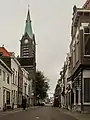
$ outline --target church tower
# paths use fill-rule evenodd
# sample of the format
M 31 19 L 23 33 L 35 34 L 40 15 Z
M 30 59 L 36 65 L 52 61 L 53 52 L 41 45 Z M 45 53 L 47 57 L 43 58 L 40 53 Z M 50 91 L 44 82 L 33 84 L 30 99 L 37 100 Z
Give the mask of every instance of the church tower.
M 33 94 L 33 99 L 34 103 L 32 104 L 35 104 L 35 92 L 36 94 L 35 90 L 36 92 L 35 87 L 36 89 L 35 85 L 36 86 L 35 80 L 36 68 L 36 50 L 35 35 L 33 34 L 31 22 L 29 8 L 28 10 L 27 17 L 26 21 L 24 34 L 21 39 L 20 42 L 20 58 L 18 58 L 19 61 L 22 67 L 26 69 L 29 73 L 29 78 L 32 79 L 33 83 L 32 88 L 33 88 L 33 92 L 32 96 Z
M 26 58 L 35 57 L 35 39 L 32 29 L 30 15 L 29 10 L 28 8 L 28 12 L 26 22 L 24 34 L 20 42 L 21 42 L 20 49 L 20 57 L 22 58 Z

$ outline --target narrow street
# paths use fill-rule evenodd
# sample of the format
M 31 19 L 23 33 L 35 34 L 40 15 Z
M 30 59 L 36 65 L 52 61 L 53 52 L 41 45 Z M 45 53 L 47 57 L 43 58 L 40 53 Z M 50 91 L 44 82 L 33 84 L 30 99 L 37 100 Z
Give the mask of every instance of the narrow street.
M 62 112 L 58 111 L 56 108 L 44 107 L 39 107 L 35 108 L 32 108 L 25 111 L 22 110 L 8 113 L 1 113 L 0 116 L 0 120 L 20 120 L 18 119 L 23 120 L 76 120 L 74 117 L 67 115 Z

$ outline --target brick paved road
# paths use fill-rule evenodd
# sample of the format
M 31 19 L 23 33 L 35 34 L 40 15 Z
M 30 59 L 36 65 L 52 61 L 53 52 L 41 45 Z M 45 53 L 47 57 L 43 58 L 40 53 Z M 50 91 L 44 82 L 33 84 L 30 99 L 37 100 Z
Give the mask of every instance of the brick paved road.
M 14 112 L 16 113 L 13 112 L 0 114 L 0 120 L 76 120 L 74 117 L 67 115 L 62 112 L 61 112 L 54 108 L 46 107 L 36 107 L 38 108 L 29 109 L 26 111 L 21 111 L 23 110 L 17 111 Z

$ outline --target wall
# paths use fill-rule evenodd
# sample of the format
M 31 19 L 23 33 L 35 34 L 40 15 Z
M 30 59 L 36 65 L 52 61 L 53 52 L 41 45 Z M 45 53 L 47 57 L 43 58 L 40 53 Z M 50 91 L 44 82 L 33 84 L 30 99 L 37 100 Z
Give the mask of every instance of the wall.
M 1 64 L 0 67 L 1 71 L 0 80 L 0 108 L 3 109 L 3 90 L 5 90 L 5 101 L 4 101 L 6 104 L 6 91 L 10 92 L 10 107 L 11 105 L 11 73 L 6 70 Z M 5 81 L 3 81 L 3 70 L 5 73 Z M 7 73 L 9 76 L 9 85 L 7 82 Z
M 13 71 L 14 76 L 13 75 L 12 78 L 12 92 L 13 90 L 12 95 L 12 103 L 14 103 L 16 105 L 14 106 L 16 109 L 17 105 L 17 100 L 18 86 L 18 68 L 19 64 L 16 58 L 14 56 L 12 57 L 11 58 L 11 68 Z M 13 77 L 14 77 L 14 81 L 13 82 Z

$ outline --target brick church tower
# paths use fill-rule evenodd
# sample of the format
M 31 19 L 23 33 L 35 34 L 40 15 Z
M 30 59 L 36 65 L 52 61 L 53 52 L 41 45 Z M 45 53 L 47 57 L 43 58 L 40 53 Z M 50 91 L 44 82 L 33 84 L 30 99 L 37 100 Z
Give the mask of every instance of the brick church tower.
M 36 50 L 35 35 L 33 33 L 31 24 L 30 13 L 28 8 L 28 12 L 26 22 L 24 34 L 21 39 L 20 42 L 20 58 L 18 58 L 19 62 L 20 62 L 22 67 L 26 69 L 29 73 L 30 80 L 31 78 L 33 81 L 33 86 L 32 84 L 33 91 L 33 95 L 32 93 L 33 99 L 34 102 L 32 103 L 35 104 L 35 92 L 36 94 L 35 90 L 36 92 L 35 87 L 36 86 L 35 81 L 36 67 Z

